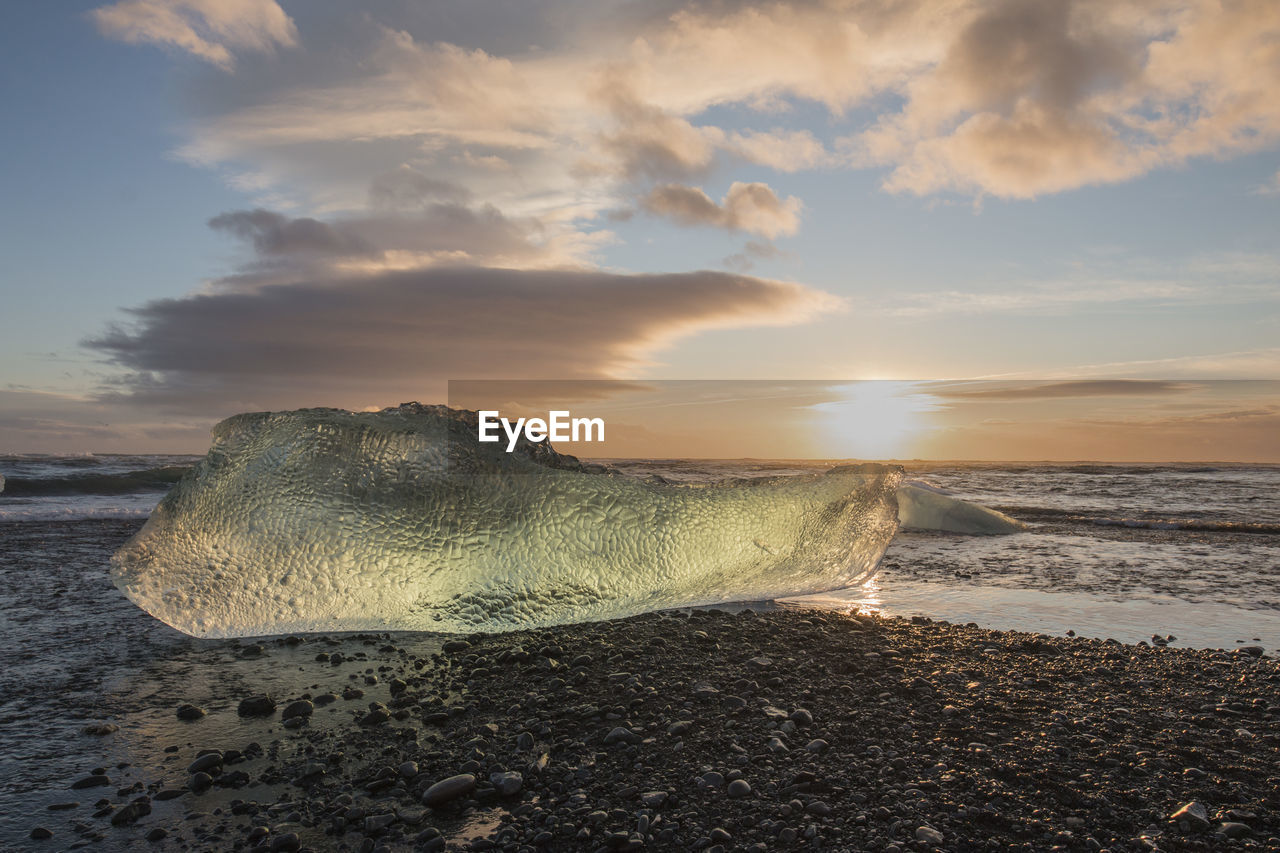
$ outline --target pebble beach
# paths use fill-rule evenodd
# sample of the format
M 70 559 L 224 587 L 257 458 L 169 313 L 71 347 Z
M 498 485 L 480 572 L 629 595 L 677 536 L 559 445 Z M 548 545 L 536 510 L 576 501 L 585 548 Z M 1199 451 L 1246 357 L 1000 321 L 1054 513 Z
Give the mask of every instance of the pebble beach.
M 1280 839 L 1280 666 L 1257 647 L 1209 651 L 993 631 L 945 623 L 803 610 L 670 612 L 614 621 L 466 638 L 410 635 L 285 638 L 214 643 L 225 667 L 290 668 L 294 691 L 215 696 L 150 709 L 181 724 L 149 759 L 119 767 L 85 765 L 81 775 L 63 780 L 65 799 L 30 817 L 31 838 L 49 837 L 48 848 L 220 850 L 707 850 L 1022 850 L 1197 851 L 1278 849 Z

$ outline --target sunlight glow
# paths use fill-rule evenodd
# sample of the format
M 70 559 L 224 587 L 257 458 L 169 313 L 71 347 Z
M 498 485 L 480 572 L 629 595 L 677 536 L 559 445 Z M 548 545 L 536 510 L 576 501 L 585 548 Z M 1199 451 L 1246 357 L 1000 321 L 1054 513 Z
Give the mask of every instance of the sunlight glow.
M 908 457 L 920 435 L 930 428 L 924 415 L 945 408 L 940 400 L 922 389 L 923 382 L 874 380 L 856 382 L 834 389 L 843 395 L 841 399 L 817 404 L 811 407 L 819 416 L 816 424 L 831 458 L 851 458 L 877 460 Z

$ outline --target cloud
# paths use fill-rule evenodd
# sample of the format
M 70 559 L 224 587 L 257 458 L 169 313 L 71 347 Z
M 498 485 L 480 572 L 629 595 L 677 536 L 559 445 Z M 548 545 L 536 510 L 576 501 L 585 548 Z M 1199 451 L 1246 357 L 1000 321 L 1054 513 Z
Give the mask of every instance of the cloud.
M 657 275 L 463 268 L 441 268 L 327 279 L 155 301 L 130 311 L 135 324 L 113 329 L 85 344 L 128 372 L 116 394 L 133 402 L 174 406 L 186 411 L 217 412 L 323 404 L 359 408 L 399 400 L 443 397 L 443 382 L 450 378 L 617 378 L 644 365 L 652 353 L 681 337 L 710 329 L 796 323 L 841 304 L 835 297 L 796 284 L 711 272 Z
M 1280 257 L 1267 253 L 1227 253 L 1210 254 L 1180 261 L 1175 265 L 1160 263 L 1142 263 L 1104 266 L 1083 262 L 1069 274 L 1053 279 L 992 286 L 985 290 L 887 293 L 866 302 L 866 308 L 892 316 L 913 317 L 990 315 L 1045 315 L 1088 310 L 1115 312 L 1142 307 L 1206 305 L 1266 305 L 1280 301 L 1280 294 L 1275 285 L 1275 273 Z
M 296 43 L 297 33 L 294 22 L 274 0 L 122 0 L 114 4 L 94 10 L 92 15 L 99 28 L 105 35 L 132 43 L 152 43 L 177 47 L 227 71 L 235 65 L 234 50 L 266 52 L 278 46 L 291 46 Z
M 1263 195 L 1280 195 L 1280 171 L 1277 171 L 1270 179 L 1254 189 L 1254 194 Z
M 148 452 L 183 452 L 202 451 L 208 445 L 209 425 L 207 419 L 174 417 L 172 413 L 145 412 L 132 405 L 72 395 L 28 390 L 0 389 L 0 447 L 38 453 L 131 452 L 144 448 Z
M 746 272 L 754 268 L 756 260 L 766 260 L 781 257 L 789 257 L 789 253 L 782 251 L 770 242 L 753 240 L 747 240 L 744 245 L 743 250 L 726 257 L 723 262 L 727 268 L 740 272 Z
M 917 71 L 899 91 L 907 97 L 901 110 L 882 115 L 872 129 L 845 139 L 858 161 L 891 166 L 885 188 L 922 195 L 949 190 L 1023 199 L 1087 185 L 1119 182 L 1200 156 L 1223 157 L 1267 147 L 1280 138 L 1280 108 L 1269 94 L 1280 77 L 1280 7 L 1268 2 L 1151 2 L 1141 5 L 1072 0 L 1057 3 L 1007 0 L 979 7 L 933 66 Z
M 802 205 L 798 198 L 780 199 L 767 184 L 734 182 L 719 205 L 698 188 L 675 184 L 665 184 L 654 188 L 641 201 L 642 208 L 651 214 L 668 217 L 683 225 L 703 225 L 750 232 L 769 238 L 797 233 Z
M 366 203 L 371 177 L 410 168 L 430 192 L 449 184 L 466 194 L 433 200 L 490 203 L 505 211 L 571 221 L 625 206 L 659 183 L 693 183 L 746 163 L 787 173 L 814 168 L 881 169 L 888 192 L 1025 198 L 1128 179 L 1203 157 L 1223 158 L 1273 145 L 1280 139 L 1280 106 L 1272 95 L 1280 74 L 1280 7 L 1268 0 L 1135 0 L 1119 4 L 1102 0 L 908 0 L 904 2 L 690 2 L 580 15 L 588 22 L 523 37 L 508 16 L 494 16 L 484 36 L 387 7 L 357 15 L 327 6 L 297 7 L 309 19 L 307 48 L 222 78 L 207 93 L 181 152 L 193 162 L 251 173 L 311 195 L 303 204 L 348 210 Z M 259 26 L 244 49 L 294 42 L 293 32 Z M 184 22 L 221 5 L 160 6 L 157 0 L 137 0 L 140 9 L 164 8 Z M 547 19 L 576 17 L 569 5 L 544 8 Z M 121 14 L 124 3 L 100 10 L 99 17 Z
M 289 217 L 277 212 L 259 209 L 226 212 L 210 219 L 209 226 L 249 243 L 256 252 L 239 273 L 214 282 L 214 288 L 244 290 L 319 276 L 425 268 L 438 265 L 470 265 L 534 269 L 587 267 L 591 253 L 611 234 L 605 230 L 589 235 L 556 232 L 537 220 L 509 218 L 491 206 L 476 208 L 454 203 L 424 203 L 412 210 L 380 208 L 364 215 L 339 217 L 326 221 L 308 217 Z
M 1072 366 L 1059 375 L 1074 375 L 1175 376 L 1202 379 L 1241 379 L 1247 377 L 1258 379 L 1280 376 L 1280 347 L 1229 352 L 1209 353 L 1164 358 L 1088 364 Z
M 213 229 L 225 231 L 243 239 L 250 240 L 260 255 L 316 254 L 349 255 L 365 255 L 374 253 L 373 247 L 358 236 L 346 230 L 308 217 L 289 219 L 281 214 L 261 209 L 229 212 L 212 218 L 208 223 Z
M 720 131 L 716 128 L 697 128 L 684 118 L 638 99 L 625 84 L 612 80 L 600 88 L 596 95 L 605 104 L 617 127 L 601 136 L 604 151 L 616 162 L 615 170 L 627 179 L 683 179 L 705 175 L 712 164 Z
M 734 132 L 726 135 L 724 146 L 727 150 L 740 156 L 750 162 L 784 172 L 795 172 L 838 164 L 837 158 L 808 130 L 789 130 L 775 128 L 769 131 L 756 131 Z
M 405 210 L 441 202 L 460 204 L 467 202 L 472 194 L 464 187 L 449 181 L 429 177 L 403 164 L 397 168 L 376 176 L 371 183 L 369 193 L 370 206 L 376 209 Z
M 1126 397 L 1185 393 L 1201 386 L 1192 383 L 1164 380 L 1091 379 L 1066 381 L 1027 383 L 1003 381 L 992 383 L 963 383 L 957 386 L 942 385 L 931 388 L 929 393 L 935 396 L 952 399 L 1005 400 L 1029 400 L 1115 396 Z M 976 384 L 980 387 L 967 387 Z

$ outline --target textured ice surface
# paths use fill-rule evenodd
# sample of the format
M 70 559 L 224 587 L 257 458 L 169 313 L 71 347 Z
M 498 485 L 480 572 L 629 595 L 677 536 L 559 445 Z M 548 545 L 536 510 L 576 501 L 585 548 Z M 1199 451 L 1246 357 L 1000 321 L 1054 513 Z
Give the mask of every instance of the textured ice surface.
M 898 527 L 895 493 L 902 470 L 880 465 L 846 466 L 815 474 L 699 485 L 677 485 L 623 475 L 555 453 L 546 445 L 523 444 L 509 455 L 497 444 L 477 443 L 474 414 L 409 404 L 371 414 L 322 409 L 239 415 L 217 425 L 210 453 L 163 498 L 141 531 L 112 558 L 112 580 L 132 601 L 165 622 L 193 636 L 226 637 L 309 631 L 378 629 L 472 631 L 609 618 L 655 609 L 732 600 L 756 600 L 843 588 L 861 580 L 875 567 Z
M 960 500 L 924 484 L 909 482 L 900 485 L 897 495 L 898 516 L 903 527 L 980 535 L 992 535 L 1016 533 L 1027 529 L 1023 523 L 993 509 Z

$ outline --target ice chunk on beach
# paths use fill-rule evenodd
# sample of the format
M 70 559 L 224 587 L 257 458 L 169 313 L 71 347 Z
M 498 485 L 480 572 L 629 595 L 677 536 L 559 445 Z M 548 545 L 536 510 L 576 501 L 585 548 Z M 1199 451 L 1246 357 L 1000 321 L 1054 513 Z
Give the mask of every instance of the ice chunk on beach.
M 555 453 L 548 445 L 522 443 L 514 453 L 477 441 L 475 413 L 411 404 L 371 414 L 322 409 L 239 415 L 217 425 L 211 450 L 162 500 L 145 525 L 112 559 L 113 582 L 137 605 L 181 631 L 201 637 L 234 637 L 295 632 L 380 629 L 457 631 L 492 630 L 619 617 L 656 609 L 739 600 L 759 600 L 827 591 L 858 584 L 874 570 L 899 525 L 895 496 L 902 469 L 879 465 L 846 466 L 800 476 L 679 485 L 630 477 Z
M 917 481 L 907 481 L 900 486 L 897 493 L 898 517 L 904 528 L 943 531 L 975 535 L 1000 535 L 1020 532 L 1026 529 L 1025 524 L 993 509 L 957 499 L 936 488 Z

